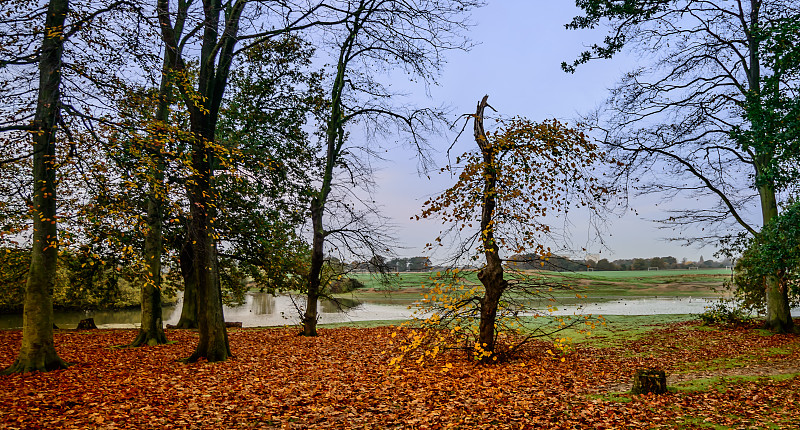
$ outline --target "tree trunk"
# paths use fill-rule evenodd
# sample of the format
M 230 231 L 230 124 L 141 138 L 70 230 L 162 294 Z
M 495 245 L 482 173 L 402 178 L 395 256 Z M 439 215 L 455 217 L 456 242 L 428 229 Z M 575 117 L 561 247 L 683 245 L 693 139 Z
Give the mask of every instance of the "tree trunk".
M 769 276 L 766 280 L 766 303 L 767 313 L 764 327 L 776 332 L 791 332 L 793 327 L 788 298 L 788 291 L 781 284 L 777 276 Z M 763 226 L 779 215 L 773 179 L 764 174 L 764 166 L 768 166 L 775 154 L 760 154 L 754 156 L 756 179 L 761 205 Z M 760 64 L 761 42 L 754 34 L 748 34 L 748 42 L 750 65 L 748 72 L 748 82 L 750 90 L 761 93 L 762 89 L 762 84 Z M 750 1 L 750 23 L 753 30 L 761 21 L 761 1 Z M 765 182 L 758 185 L 759 180 Z
M 194 267 L 194 251 L 190 239 L 186 239 L 180 253 L 180 268 L 184 284 L 184 292 L 182 309 L 180 319 L 175 328 L 186 329 L 194 329 L 198 328 L 197 281 L 197 274 Z
M 478 277 L 485 289 L 485 293 L 481 301 L 478 345 L 483 353 L 481 356 L 481 361 L 488 362 L 493 361 L 495 356 L 496 330 L 495 331 L 496 320 L 500 299 L 505 289 L 507 283 L 503 278 L 503 269 L 499 258 L 492 258 L 492 263 L 487 263 L 487 265 L 478 272 Z M 494 257 L 498 257 L 495 250 Z
M 33 149 L 33 241 L 30 270 L 26 284 L 23 319 L 23 337 L 18 359 L 2 373 L 22 373 L 32 371 L 47 371 L 64 368 L 68 365 L 56 354 L 53 338 L 53 321 L 52 294 L 55 281 L 58 252 L 56 194 L 56 178 L 55 137 L 60 108 L 60 89 L 63 46 L 63 27 L 69 6 L 67 0 L 51 0 L 48 6 L 39 68 L 40 78 L 36 113 L 34 118 Z
M 781 283 L 777 275 L 772 275 L 767 277 L 765 281 L 766 295 L 766 309 L 765 328 L 777 333 L 787 333 L 794 331 L 793 321 L 791 316 L 788 295 L 788 287 L 785 283 Z M 765 225 L 778 215 L 777 201 L 773 187 L 766 185 L 762 185 L 758 188 L 761 199 L 761 203 L 763 223 Z
M 141 324 L 139 334 L 130 346 L 153 345 L 168 343 L 163 328 L 161 289 L 162 285 L 161 262 L 163 247 L 163 236 L 162 232 L 165 191 L 164 187 L 165 165 L 163 153 L 163 146 L 168 128 L 171 85 L 170 78 L 176 61 L 174 51 L 167 49 L 164 54 L 158 104 L 155 116 L 157 131 L 150 140 L 146 153 L 150 156 L 153 167 L 150 172 L 150 184 L 147 211 L 147 235 L 145 239 L 145 256 L 147 267 L 147 279 L 141 289 Z
M 316 336 L 317 314 L 317 303 L 320 295 L 321 279 L 321 271 L 324 261 L 324 254 L 323 250 L 324 240 L 324 232 L 322 226 L 322 219 L 324 210 L 319 200 L 314 198 L 311 204 L 311 211 L 313 231 L 313 239 L 311 260 L 311 264 L 307 286 L 306 305 L 302 322 L 303 326 L 303 330 L 301 334 L 304 336 Z
M 499 256 L 499 249 L 494 237 L 494 213 L 496 206 L 496 183 L 497 179 L 496 162 L 496 148 L 489 142 L 485 133 L 483 121 L 485 109 L 488 105 L 488 96 L 484 96 L 477 108 L 474 127 L 474 134 L 476 142 L 481 150 L 484 163 L 484 187 L 482 199 L 481 226 L 481 239 L 486 261 L 485 265 L 478 273 L 478 277 L 485 289 L 484 296 L 481 300 L 478 344 L 476 349 L 482 362 L 490 362 L 496 359 L 495 349 L 496 335 L 495 325 L 500 299 L 508 284 L 503 278 L 503 271 L 502 262 Z
M 224 361 L 231 355 L 223 313 L 217 261 L 217 253 L 212 219 L 213 199 L 211 161 L 214 155 L 211 146 L 213 142 L 213 127 L 208 127 L 206 115 L 197 115 L 201 118 L 194 118 L 192 126 L 196 140 L 193 145 L 192 167 L 194 172 L 191 179 L 189 198 L 191 213 L 190 238 L 193 244 L 197 292 L 199 341 L 196 350 L 186 361 L 193 362 L 205 357 L 209 362 Z
M 788 289 L 785 283 L 781 283 L 778 277 L 773 275 L 766 278 L 766 306 L 767 310 L 765 322 L 765 328 L 777 333 L 788 333 L 793 332 L 794 328 L 788 297 Z
M 245 2 L 238 2 L 232 7 L 226 7 L 219 1 L 203 0 L 203 15 L 202 38 L 198 60 L 199 68 L 196 79 L 197 91 L 189 89 L 184 82 L 178 85 L 190 116 L 192 143 L 191 176 L 188 181 L 188 195 L 191 217 L 188 239 L 192 241 L 197 290 L 197 310 L 199 338 L 197 348 L 187 360 L 192 362 L 204 357 L 210 362 L 226 360 L 231 354 L 224 319 L 217 261 L 216 234 L 213 227 L 215 207 L 212 164 L 215 158 L 214 143 L 217 121 L 236 46 L 239 21 Z M 180 37 L 182 25 L 178 26 L 178 18 L 174 27 L 170 21 L 169 1 L 159 0 L 157 5 L 162 37 L 168 50 L 174 51 L 176 68 L 180 72 L 187 72 L 186 63 L 182 60 Z M 182 15 L 189 3 L 179 3 L 177 17 Z M 192 93 L 202 95 L 198 100 Z M 221 24 L 225 27 L 220 31 Z
M 326 140 L 326 161 L 319 193 L 312 198 L 311 205 L 312 231 L 313 230 L 311 265 L 308 277 L 306 297 L 306 306 L 302 321 L 303 327 L 302 336 L 316 336 L 317 314 L 317 303 L 321 291 L 321 275 L 324 262 L 324 245 L 326 237 L 326 233 L 323 227 L 323 220 L 326 202 L 332 187 L 333 177 L 333 170 L 339 156 L 344 140 L 341 105 L 341 93 L 344 87 L 344 67 L 340 59 L 337 75 L 332 93 L 332 111 L 327 125 Z
M 133 347 L 147 345 L 151 346 L 168 343 L 163 328 L 161 288 L 162 222 L 162 213 L 161 198 L 156 191 L 152 191 L 148 203 L 148 211 L 147 218 L 148 230 L 145 239 L 145 256 L 147 267 L 147 275 L 145 281 L 141 287 L 141 324 L 137 338 L 129 345 Z

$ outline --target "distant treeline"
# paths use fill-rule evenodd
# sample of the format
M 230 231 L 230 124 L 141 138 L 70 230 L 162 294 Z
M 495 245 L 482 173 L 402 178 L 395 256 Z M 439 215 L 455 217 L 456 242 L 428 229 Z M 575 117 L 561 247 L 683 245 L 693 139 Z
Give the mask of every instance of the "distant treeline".
M 519 255 L 513 255 L 507 264 L 517 269 L 540 269 L 558 271 L 585 271 L 589 269 L 600 271 L 617 271 L 657 269 L 661 270 L 670 269 L 711 268 L 723 268 L 733 265 L 729 260 L 716 261 L 712 260 L 704 260 L 702 255 L 698 261 L 689 261 L 685 258 L 678 262 L 676 258 L 671 256 L 647 258 L 621 259 L 610 261 L 604 258 L 597 261 L 592 259 L 582 260 L 574 260 L 560 256 L 553 256 L 546 258 L 531 254 Z
M 418 257 L 404 258 L 395 258 L 390 260 L 385 263 L 388 269 L 400 272 L 418 272 L 431 270 L 431 263 L 429 258 L 417 256 Z
M 563 272 L 574 272 L 591 270 L 602 271 L 611 271 L 684 269 L 697 268 L 724 268 L 732 266 L 731 261 L 727 259 L 720 261 L 706 260 L 701 256 L 698 261 L 689 261 L 684 257 L 680 262 L 673 256 L 645 258 L 621 259 L 610 261 L 604 258 L 598 260 L 590 259 L 582 260 L 572 259 L 557 255 L 545 258 L 534 254 L 517 254 L 512 256 L 506 264 L 508 267 L 521 270 L 547 270 Z M 352 262 L 349 270 L 374 271 L 378 266 L 389 272 L 422 272 L 440 270 L 445 268 L 433 264 L 428 257 L 417 256 L 409 258 L 395 258 L 388 260 L 378 257 L 369 262 Z M 462 267 L 465 269 L 477 267 Z

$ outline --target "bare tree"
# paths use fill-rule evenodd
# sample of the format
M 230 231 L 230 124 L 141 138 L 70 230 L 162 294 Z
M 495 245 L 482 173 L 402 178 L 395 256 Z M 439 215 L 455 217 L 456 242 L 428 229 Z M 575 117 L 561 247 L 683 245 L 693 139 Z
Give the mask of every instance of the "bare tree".
M 703 208 L 672 211 L 662 222 L 668 227 L 705 226 L 703 236 L 688 239 L 687 243 L 729 243 L 737 236 L 757 235 L 760 228 L 747 212 L 757 208 L 763 225 L 778 215 L 782 189 L 768 174 L 776 155 L 775 149 L 733 138 L 734 130 L 753 126 L 742 111 L 749 95 L 762 93 L 764 75 L 775 73 L 764 65 L 762 40 L 758 31 L 781 17 L 797 14 L 800 7 L 796 2 L 779 0 L 689 0 L 612 2 L 595 0 L 580 0 L 575 3 L 587 13 L 568 24 L 568 29 L 592 28 L 603 22 L 610 26 L 610 32 L 604 43 L 595 45 L 570 65 L 563 64 L 564 69 L 571 72 L 579 65 L 595 58 L 609 58 L 627 47 L 647 64 L 627 73 L 612 91 L 610 99 L 596 114 L 593 123 L 606 133 L 602 139 L 625 167 L 619 170 L 619 177 L 641 193 L 661 193 L 671 198 L 682 194 L 717 203 Z M 793 330 L 786 289 L 781 287 L 775 278 L 767 281 L 767 328 L 780 332 Z
M 334 235 L 348 237 L 372 252 L 377 248 L 373 233 L 363 230 L 364 226 L 333 227 L 325 225 L 331 214 L 331 193 L 337 179 L 336 171 L 341 169 L 348 175 L 354 147 L 348 140 L 347 129 L 358 122 L 377 132 L 387 131 L 389 126 L 409 136 L 412 145 L 421 153 L 425 152 L 424 135 L 441 119 L 440 112 L 430 109 L 407 109 L 389 103 L 392 92 L 377 79 L 378 70 L 401 69 L 428 82 L 436 76 L 446 51 L 468 48 L 467 41 L 461 38 L 460 32 L 466 28 L 466 12 L 482 4 L 481 0 L 450 0 L 433 2 L 418 0 L 350 0 L 337 3 L 346 18 L 342 24 L 327 29 L 325 39 L 332 48 L 336 61 L 330 92 L 330 103 L 323 116 L 323 139 L 320 183 L 311 198 L 312 256 L 306 291 L 307 300 L 303 318 L 303 335 L 316 336 L 317 301 L 322 291 L 321 277 L 325 258 L 325 243 Z M 364 220 L 362 213 L 344 222 Z M 352 176 L 344 183 L 357 184 L 358 178 Z M 363 145 L 364 155 L 369 155 L 373 150 Z

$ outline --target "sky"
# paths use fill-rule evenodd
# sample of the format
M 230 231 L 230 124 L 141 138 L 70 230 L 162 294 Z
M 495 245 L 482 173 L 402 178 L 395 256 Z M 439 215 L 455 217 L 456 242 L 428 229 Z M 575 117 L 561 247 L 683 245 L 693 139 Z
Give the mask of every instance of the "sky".
M 591 43 L 601 41 L 606 30 L 568 30 L 563 26 L 580 13 L 571 0 L 552 1 L 534 0 L 491 0 L 487 6 L 474 12 L 471 18 L 475 24 L 467 36 L 479 45 L 467 52 L 449 52 L 438 86 L 430 87 L 430 100 L 419 96 L 419 103 L 451 106 L 453 122 L 459 114 L 472 113 L 481 97 L 488 93 L 490 104 L 504 116 L 523 116 L 535 121 L 554 118 L 574 124 L 574 119 L 600 105 L 608 96 L 609 90 L 625 72 L 635 67 L 638 59 L 624 55 L 611 60 L 598 60 L 579 67 L 575 74 L 567 74 L 559 68 L 562 61 L 571 61 Z M 589 231 L 587 220 L 579 216 L 572 218 L 572 257 L 583 258 L 588 254 L 611 260 L 638 257 L 672 256 L 697 261 L 701 256 L 707 260 L 713 258 L 714 248 L 686 247 L 666 239 L 679 233 L 659 229 L 652 220 L 662 217 L 665 204 L 654 197 L 633 199 L 631 203 L 638 215 L 630 212 L 623 216 L 612 216 L 607 222 L 601 244 Z M 400 240 L 396 252 L 401 256 L 425 255 L 424 245 L 436 238 L 442 226 L 439 221 L 410 221 L 410 217 L 419 214 L 422 202 L 451 185 L 455 179 L 433 173 L 430 179 L 419 175 L 414 155 L 398 146 L 386 155 L 387 161 L 377 164 L 376 180 L 379 188 L 375 199 L 397 228 L 395 234 Z M 445 152 L 452 142 L 452 135 L 431 139 L 430 143 L 438 151 L 435 158 L 440 167 L 447 163 Z M 457 156 L 474 145 L 469 128 L 452 151 Z M 674 201 L 669 203 L 678 207 L 699 202 Z

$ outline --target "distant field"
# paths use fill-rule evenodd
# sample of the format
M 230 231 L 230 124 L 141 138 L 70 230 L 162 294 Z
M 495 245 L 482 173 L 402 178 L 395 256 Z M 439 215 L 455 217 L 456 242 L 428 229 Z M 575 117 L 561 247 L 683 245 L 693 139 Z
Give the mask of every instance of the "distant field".
M 727 269 L 705 269 L 699 270 L 617 271 L 567 272 L 536 271 L 528 273 L 548 278 L 558 283 L 570 285 L 574 290 L 562 293 L 566 298 L 577 293 L 586 294 L 593 298 L 643 296 L 641 297 L 664 296 L 678 296 L 711 297 L 718 296 L 723 283 L 730 279 L 731 271 Z M 396 298 L 409 300 L 421 296 L 432 284 L 431 278 L 436 276 L 436 272 L 406 272 L 390 275 L 388 283 L 382 282 L 372 275 L 365 273 L 349 275 L 365 283 L 366 289 L 355 292 L 356 296 L 390 295 Z M 473 283 L 478 284 L 477 276 L 473 272 L 467 274 L 467 279 Z

